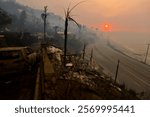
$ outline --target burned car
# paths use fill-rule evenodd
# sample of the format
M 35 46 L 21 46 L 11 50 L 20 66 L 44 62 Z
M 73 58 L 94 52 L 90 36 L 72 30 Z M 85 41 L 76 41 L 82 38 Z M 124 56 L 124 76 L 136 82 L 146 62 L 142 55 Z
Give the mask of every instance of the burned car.
M 26 47 L 3 47 L 5 48 L 0 48 L 0 76 L 10 75 L 11 74 L 23 72 L 23 71 L 31 69 L 32 67 L 33 66 L 39 62 L 40 58 L 39 54 L 38 54 L 31 49 L 32 48 Z

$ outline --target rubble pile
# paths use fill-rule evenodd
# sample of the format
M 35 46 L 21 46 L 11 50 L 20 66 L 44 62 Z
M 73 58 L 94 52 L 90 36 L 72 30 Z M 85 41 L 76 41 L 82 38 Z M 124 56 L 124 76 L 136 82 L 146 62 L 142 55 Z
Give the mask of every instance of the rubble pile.
M 62 63 L 63 63 L 63 54 L 61 50 L 57 48 L 53 47 L 49 47 L 51 48 L 47 48 L 50 61 L 53 61 L 53 65 L 55 70 L 55 76 L 57 80 L 55 84 L 50 81 L 46 81 L 48 82 L 47 84 L 49 88 L 47 88 L 47 95 L 46 99 L 138 99 L 135 95 L 130 95 L 126 89 L 123 89 L 119 88 L 119 85 L 114 85 L 113 79 L 107 76 L 107 75 L 103 73 L 103 69 L 99 68 L 95 61 L 94 60 L 94 64 L 90 61 L 82 59 L 82 55 L 74 55 L 76 54 L 67 55 L 66 60 L 66 66 L 64 67 Z

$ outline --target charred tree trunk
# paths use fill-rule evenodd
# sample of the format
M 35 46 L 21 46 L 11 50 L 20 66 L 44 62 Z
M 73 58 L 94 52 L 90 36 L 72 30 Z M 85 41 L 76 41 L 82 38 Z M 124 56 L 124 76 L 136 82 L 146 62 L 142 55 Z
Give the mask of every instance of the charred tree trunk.
M 68 34 L 67 36 L 68 28 L 68 19 L 67 17 L 65 21 L 65 25 L 64 36 L 65 36 L 64 43 L 64 67 L 66 67 L 66 61 L 67 47 L 67 42 Z

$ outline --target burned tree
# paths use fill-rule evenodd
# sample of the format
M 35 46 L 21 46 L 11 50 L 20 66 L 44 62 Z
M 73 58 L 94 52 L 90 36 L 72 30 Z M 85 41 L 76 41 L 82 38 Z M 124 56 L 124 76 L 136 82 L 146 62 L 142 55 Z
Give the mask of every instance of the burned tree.
M 0 8 L 0 28 L 2 29 L 7 25 L 12 23 L 12 20 L 10 16 L 11 15 L 7 15 L 9 14 Z
M 24 32 L 24 28 L 27 16 L 26 11 L 24 9 L 20 14 L 20 31 L 23 32 Z
M 83 1 L 81 2 L 80 2 L 75 5 L 70 9 L 68 6 L 67 11 L 65 9 L 65 27 L 64 34 L 65 38 L 64 43 L 64 68 L 66 65 L 66 58 L 67 50 L 67 46 L 68 32 L 68 21 L 73 21 L 76 25 L 77 23 L 78 28 L 79 27 L 81 26 L 71 17 L 71 13 L 73 9 L 77 7 L 77 6 L 83 2 L 85 2 Z

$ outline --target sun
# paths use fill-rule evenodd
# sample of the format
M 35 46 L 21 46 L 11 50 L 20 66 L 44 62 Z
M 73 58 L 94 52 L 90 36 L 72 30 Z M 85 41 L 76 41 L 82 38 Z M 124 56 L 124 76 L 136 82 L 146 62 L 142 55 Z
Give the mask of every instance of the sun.
M 107 24 L 105 24 L 104 27 L 107 28 L 110 26 Z
M 104 23 L 104 25 L 103 23 L 101 27 L 102 31 L 106 31 L 104 32 L 108 31 L 111 31 L 112 27 L 113 26 L 109 23 Z

